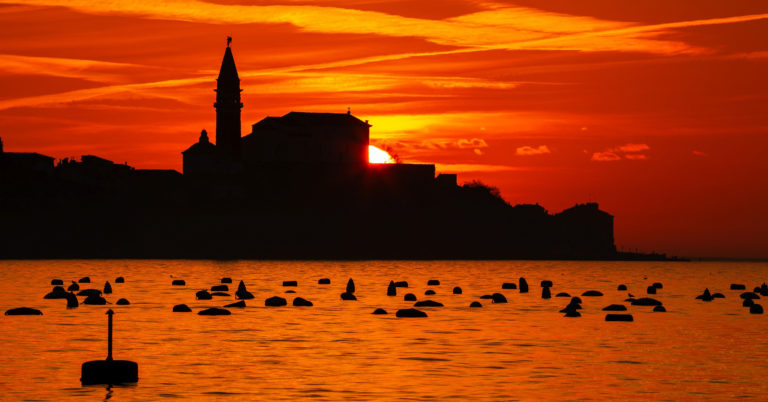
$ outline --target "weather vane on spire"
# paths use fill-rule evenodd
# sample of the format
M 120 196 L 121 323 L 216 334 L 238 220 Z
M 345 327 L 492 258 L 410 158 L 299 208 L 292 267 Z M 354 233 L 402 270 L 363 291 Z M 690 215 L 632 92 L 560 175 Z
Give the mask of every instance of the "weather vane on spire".
M 232 42 L 232 38 L 231 36 L 227 36 L 227 47 L 229 47 L 231 42 Z

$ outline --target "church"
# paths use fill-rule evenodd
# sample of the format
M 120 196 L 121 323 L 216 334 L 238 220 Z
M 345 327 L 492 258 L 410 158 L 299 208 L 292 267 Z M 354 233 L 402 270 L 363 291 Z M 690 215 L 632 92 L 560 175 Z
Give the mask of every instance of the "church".
M 203 129 L 197 142 L 183 152 L 183 176 L 194 179 L 236 177 L 260 181 L 274 179 L 294 182 L 298 180 L 317 182 L 332 178 L 336 183 L 386 183 L 400 187 L 429 186 L 435 183 L 435 166 L 427 164 L 369 164 L 368 155 L 370 125 L 349 113 L 321 113 L 291 112 L 279 117 L 267 117 L 251 126 L 251 133 L 241 136 L 241 113 L 242 107 L 240 81 L 231 47 L 228 40 L 217 81 L 215 107 L 216 113 L 215 145 L 211 141 L 207 132 Z M 455 175 L 441 175 L 440 184 L 452 180 L 455 186 Z

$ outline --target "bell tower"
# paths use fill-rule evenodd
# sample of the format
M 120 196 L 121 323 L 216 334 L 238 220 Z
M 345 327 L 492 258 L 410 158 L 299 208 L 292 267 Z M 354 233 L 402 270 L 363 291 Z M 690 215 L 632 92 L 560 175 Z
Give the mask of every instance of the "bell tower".
M 227 37 L 227 44 L 217 81 L 215 109 L 216 109 L 216 147 L 219 153 L 239 158 L 240 153 L 241 131 L 241 110 L 243 106 L 240 96 L 240 82 L 230 46 L 231 37 Z

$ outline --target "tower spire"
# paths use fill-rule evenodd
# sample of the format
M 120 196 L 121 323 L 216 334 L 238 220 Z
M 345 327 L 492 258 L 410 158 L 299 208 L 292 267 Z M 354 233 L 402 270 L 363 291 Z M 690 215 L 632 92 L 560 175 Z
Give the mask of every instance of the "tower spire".
M 214 106 L 216 110 L 216 147 L 223 153 L 229 154 L 234 156 L 239 155 L 241 132 L 241 108 L 243 107 L 240 96 L 240 82 L 230 45 L 231 37 L 227 37 L 227 44 L 217 80 L 216 99 Z

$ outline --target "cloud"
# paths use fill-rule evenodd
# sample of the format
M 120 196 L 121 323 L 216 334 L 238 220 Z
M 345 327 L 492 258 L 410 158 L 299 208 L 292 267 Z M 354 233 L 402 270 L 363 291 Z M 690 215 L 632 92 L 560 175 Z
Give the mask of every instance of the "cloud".
M 484 148 L 489 147 L 485 140 L 477 138 L 473 138 L 471 139 L 460 139 L 456 142 L 456 146 L 461 149 L 472 148 Z
M 619 155 L 614 152 L 610 151 L 603 152 L 593 152 L 591 159 L 593 161 L 605 162 L 612 161 L 617 161 L 621 159 Z
M 693 150 L 692 153 L 693 155 L 701 157 L 705 157 L 709 156 L 708 154 L 697 150 Z
M 616 147 L 615 150 L 628 153 L 633 152 L 640 152 L 649 150 L 651 148 L 646 144 L 637 144 L 629 143 L 624 145 Z
M 530 146 L 524 146 L 516 148 L 516 155 L 525 156 L 541 155 L 546 154 L 550 154 L 551 152 L 549 148 L 545 145 L 542 145 L 535 148 Z
M 607 149 L 601 152 L 593 152 L 591 159 L 593 161 L 604 162 L 617 161 L 622 159 L 633 160 L 647 160 L 648 156 L 640 152 L 649 151 L 650 147 L 646 144 L 627 143 L 619 146 Z
M 62 0 L 0 0 L 4 3 L 67 7 L 80 12 L 105 15 L 134 15 L 146 18 L 218 24 L 290 24 L 305 32 L 337 34 L 368 34 L 395 37 L 416 37 L 441 45 L 470 48 L 470 50 L 519 49 L 641 52 L 659 54 L 697 53 L 702 50 L 685 43 L 661 39 L 674 29 L 696 26 L 723 24 L 768 19 L 768 14 L 760 14 L 646 25 L 550 12 L 526 7 L 495 6 L 487 10 L 442 20 L 413 18 L 379 12 L 346 8 L 302 5 L 226 5 L 193 0 L 154 1 L 150 0 L 120 1 Z

